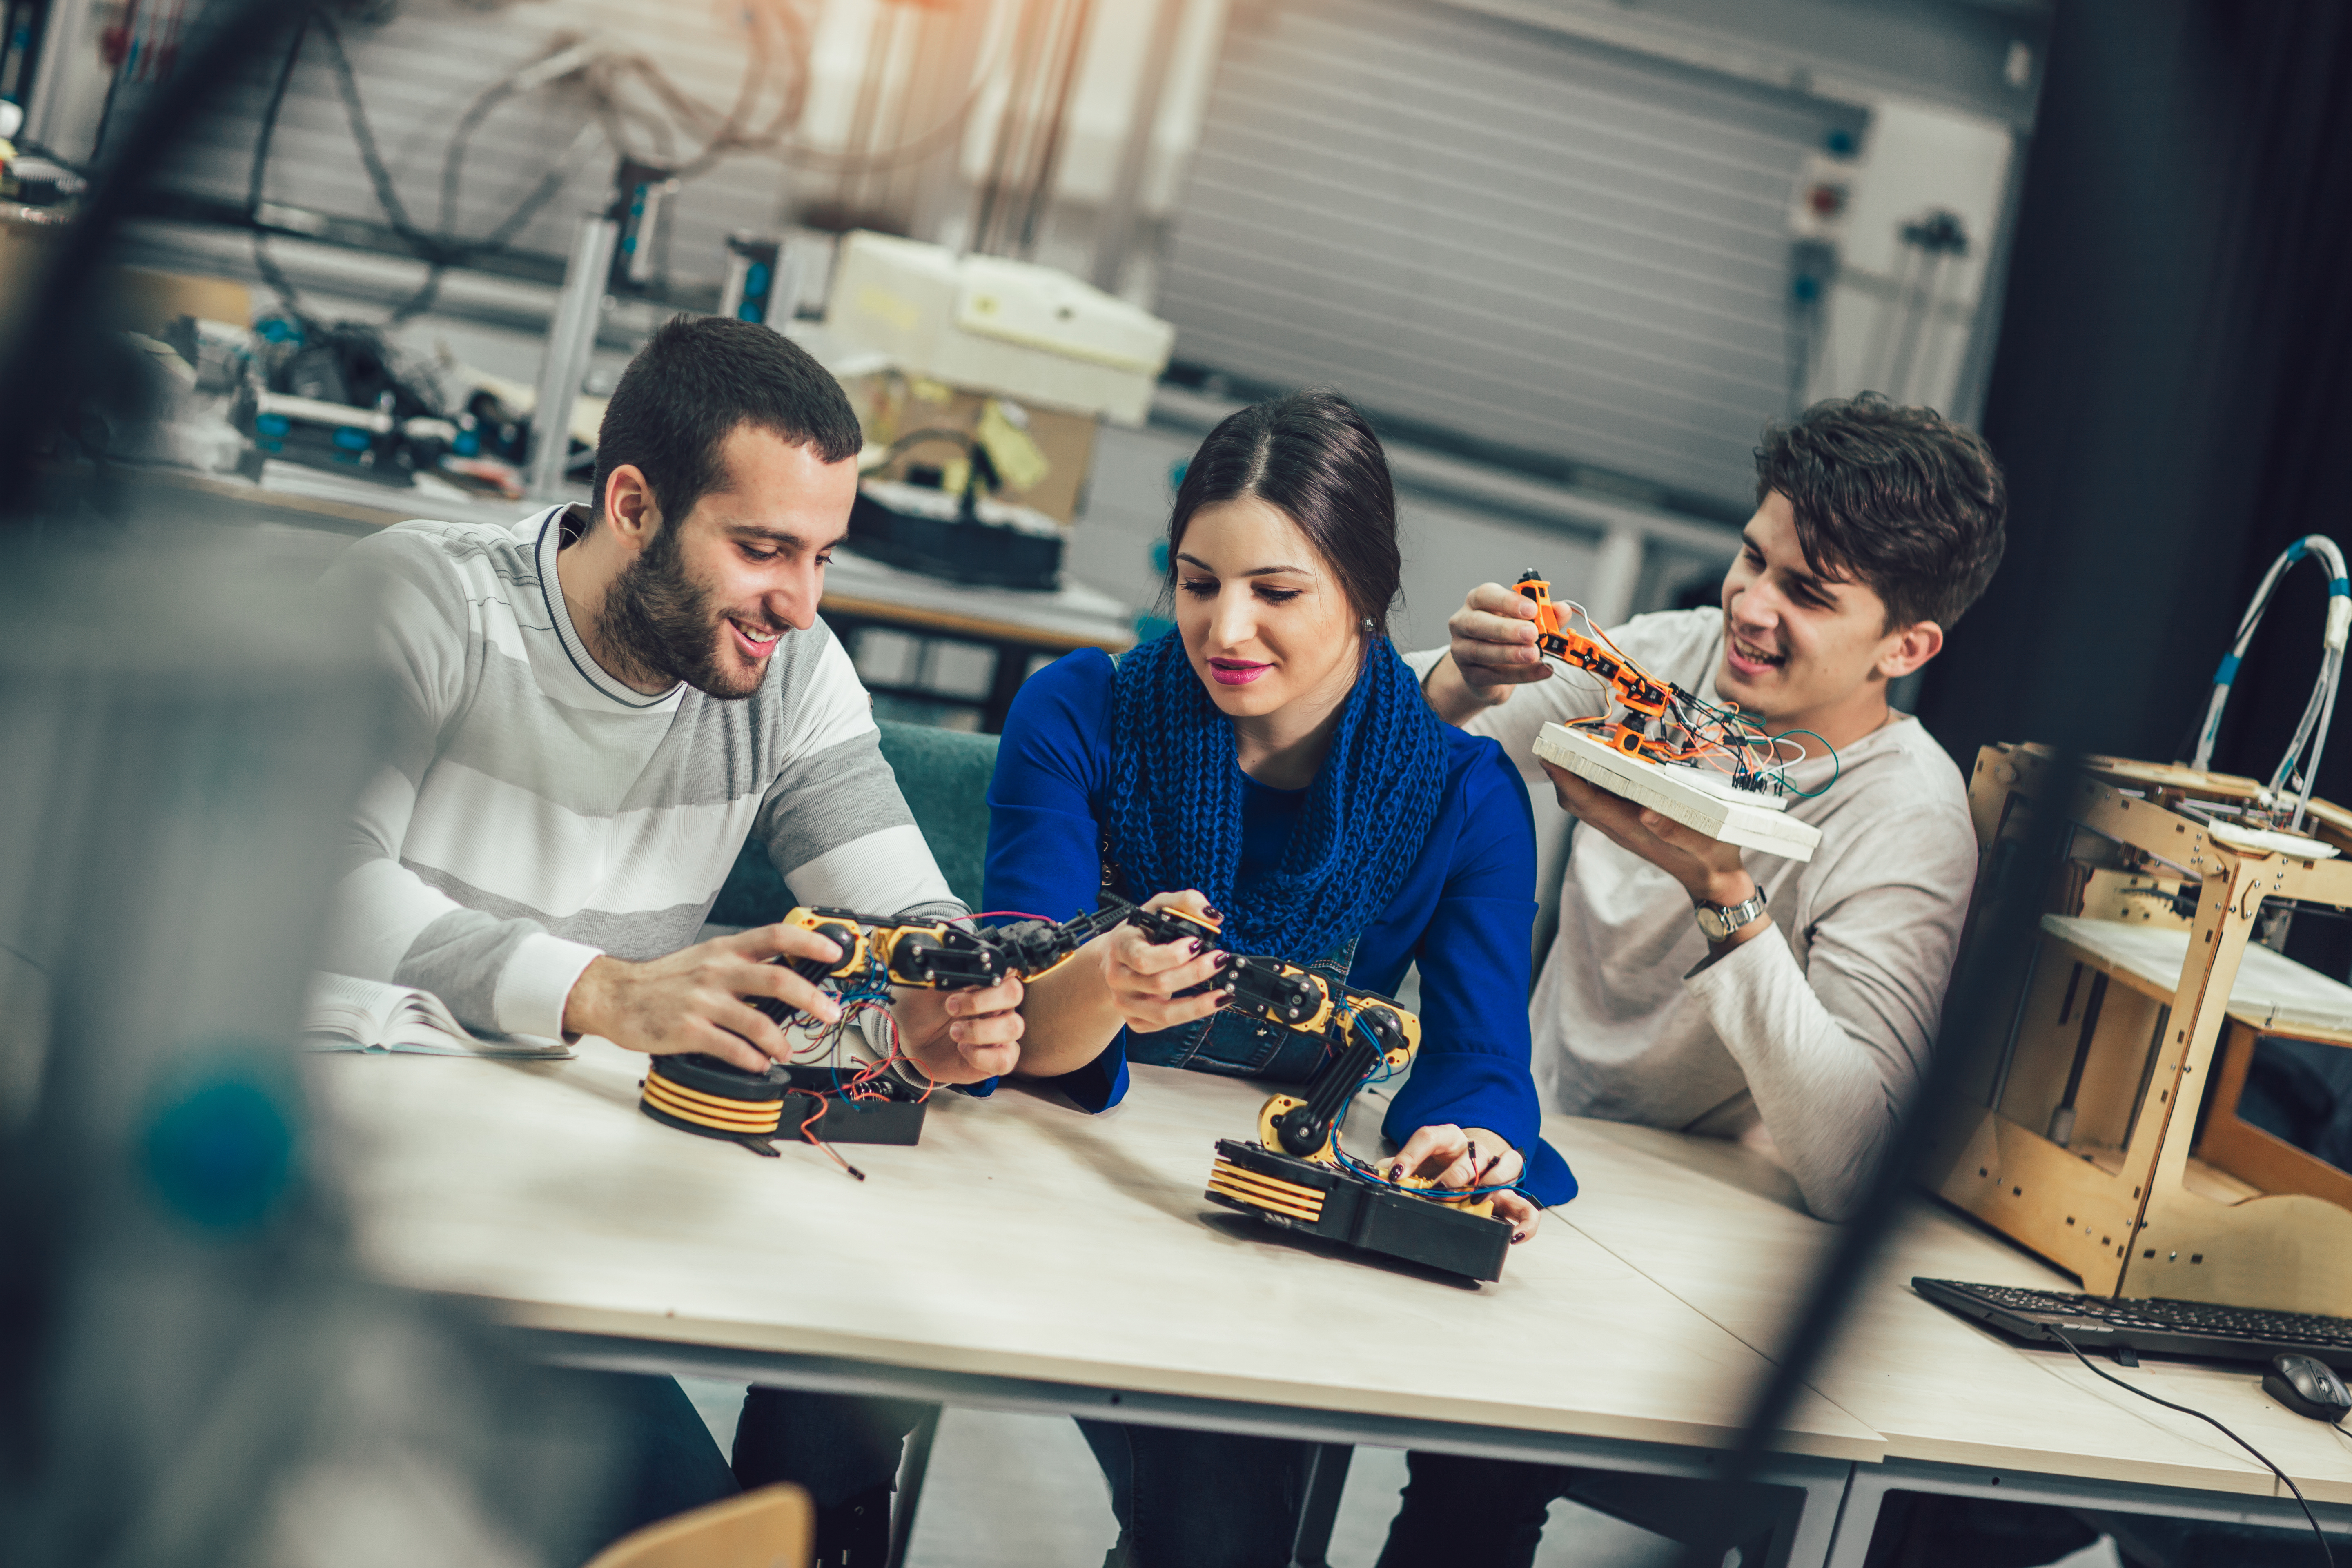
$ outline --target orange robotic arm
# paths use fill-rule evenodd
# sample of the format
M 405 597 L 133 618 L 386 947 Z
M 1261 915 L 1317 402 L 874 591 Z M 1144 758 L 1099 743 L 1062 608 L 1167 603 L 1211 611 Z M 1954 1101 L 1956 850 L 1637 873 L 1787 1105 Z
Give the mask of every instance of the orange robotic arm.
M 1609 731 L 1608 740 L 1622 752 L 1660 761 L 1680 760 L 1675 752 L 1647 733 L 1649 726 L 1663 719 L 1675 693 L 1670 685 L 1657 680 L 1636 665 L 1569 626 L 1567 618 L 1550 598 L 1548 582 L 1530 570 L 1516 584 L 1517 592 L 1537 607 L 1538 647 L 1541 652 L 1590 673 L 1610 684 L 1615 702 L 1641 719 L 1640 725 L 1619 723 Z

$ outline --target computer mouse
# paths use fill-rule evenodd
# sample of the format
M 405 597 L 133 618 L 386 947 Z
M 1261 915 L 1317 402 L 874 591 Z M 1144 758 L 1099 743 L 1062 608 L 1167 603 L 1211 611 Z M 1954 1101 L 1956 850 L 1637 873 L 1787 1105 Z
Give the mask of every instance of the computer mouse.
M 2338 1425 L 2352 1409 L 2352 1393 L 2330 1366 L 2309 1355 L 2291 1352 L 2275 1356 L 2261 1382 L 2263 1392 L 2297 1415 Z

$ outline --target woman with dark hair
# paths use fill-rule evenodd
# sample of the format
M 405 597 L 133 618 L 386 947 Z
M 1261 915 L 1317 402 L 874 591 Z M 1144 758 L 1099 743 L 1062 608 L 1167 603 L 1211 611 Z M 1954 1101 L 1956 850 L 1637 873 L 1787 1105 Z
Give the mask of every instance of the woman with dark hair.
M 1423 1046 L 1384 1121 L 1398 1164 L 1453 1187 L 1510 1185 L 1496 1200 L 1524 1239 L 1542 1206 L 1574 1195 L 1569 1167 L 1538 1137 L 1538 1104 L 1529 1075 L 1527 1015 L 1536 848 L 1526 793 L 1500 749 L 1439 722 L 1385 633 L 1400 575 L 1392 485 L 1377 436 L 1338 394 L 1314 390 L 1241 410 L 1213 430 L 1185 471 L 1168 527 L 1169 571 L 1177 629 L 1117 658 L 1085 649 L 1034 675 L 1011 709 L 992 786 L 986 904 L 1062 919 L 1096 904 L 1099 891 L 1194 910 L 1218 924 L 1233 952 L 1285 957 L 1332 980 L 1386 994 L 1418 963 Z M 1022 1076 L 1049 1080 L 1089 1110 L 1108 1109 L 1128 1092 L 1129 1061 L 1244 1077 L 1304 1080 L 1322 1059 L 1319 1039 L 1222 1012 L 1220 994 L 1179 994 L 1215 977 L 1222 958 L 1119 928 L 1027 991 Z M 1109 1478 L 1129 1558 L 1150 1568 L 1286 1563 L 1307 1446 L 1280 1440 L 1081 1422 Z

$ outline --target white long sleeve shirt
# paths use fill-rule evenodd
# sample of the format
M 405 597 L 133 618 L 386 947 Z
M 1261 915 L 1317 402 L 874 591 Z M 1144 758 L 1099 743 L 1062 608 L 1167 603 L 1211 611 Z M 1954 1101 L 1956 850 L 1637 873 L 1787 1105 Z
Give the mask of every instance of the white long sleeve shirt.
M 572 625 L 555 570 L 570 512 L 555 507 L 509 528 L 408 521 L 356 542 L 329 574 L 378 606 L 375 632 L 398 697 L 388 756 L 355 808 L 325 963 L 331 970 L 433 991 L 470 1027 L 560 1037 L 564 1002 L 576 977 L 599 952 L 638 961 L 691 944 L 748 836 L 758 839 L 798 900 L 884 912 L 960 912 L 880 753 L 869 700 L 845 653 L 823 623 L 781 638 L 761 688 L 744 700 L 719 700 L 683 684 L 656 698 L 634 691 L 595 664 Z
M 1595 833 L 1576 833 L 1562 881 L 1559 932 L 1531 1000 L 1535 1077 L 1549 1106 L 1561 1111 L 1735 1138 L 1760 1126 L 1816 1215 L 1841 1220 L 1859 1203 L 1932 1045 L 1974 878 L 1976 845 L 1961 773 L 1916 719 L 1902 716 L 1839 753 L 1834 782 L 1826 758 L 1790 770 L 1797 787 L 1824 793 L 1790 804 L 1790 815 L 1820 829 L 1823 839 L 1809 863 L 1748 849 L 1744 867 L 1766 894 L 1773 927 L 1711 962 L 1685 889 L 1666 873 Z M 1524 687 L 1466 727 L 1498 740 L 1521 771 L 1540 810 L 1555 795 L 1531 748 L 1543 723 L 1601 714 L 1607 691 L 1596 680 L 1555 667 L 1551 679 Z M 1722 648 L 1722 613 L 1715 608 L 1640 616 L 1609 636 L 1643 667 L 1712 702 Z

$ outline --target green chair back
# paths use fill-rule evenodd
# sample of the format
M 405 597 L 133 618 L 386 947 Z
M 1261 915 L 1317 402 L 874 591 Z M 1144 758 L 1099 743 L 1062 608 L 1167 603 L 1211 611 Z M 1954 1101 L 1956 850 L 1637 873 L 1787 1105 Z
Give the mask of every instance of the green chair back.
M 900 790 L 953 894 L 973 910 L 982 908 L 983 875 L 990 821 L 987 797 L 999 744 L 997 736 L 879 720 L 880 749 L 896 774 Z
M 889 721 L 877 721 L 881 752 L 897 777 L 899 788 L 953 895 L 975 910 L 981 907 L 989 818 L 987 796 L 998 744 L 997 737 Z M 746 927 L 774 921 L 792 907 L 793 898 L 759 845 L 747 842 L 709 918 L 714 923 Z

